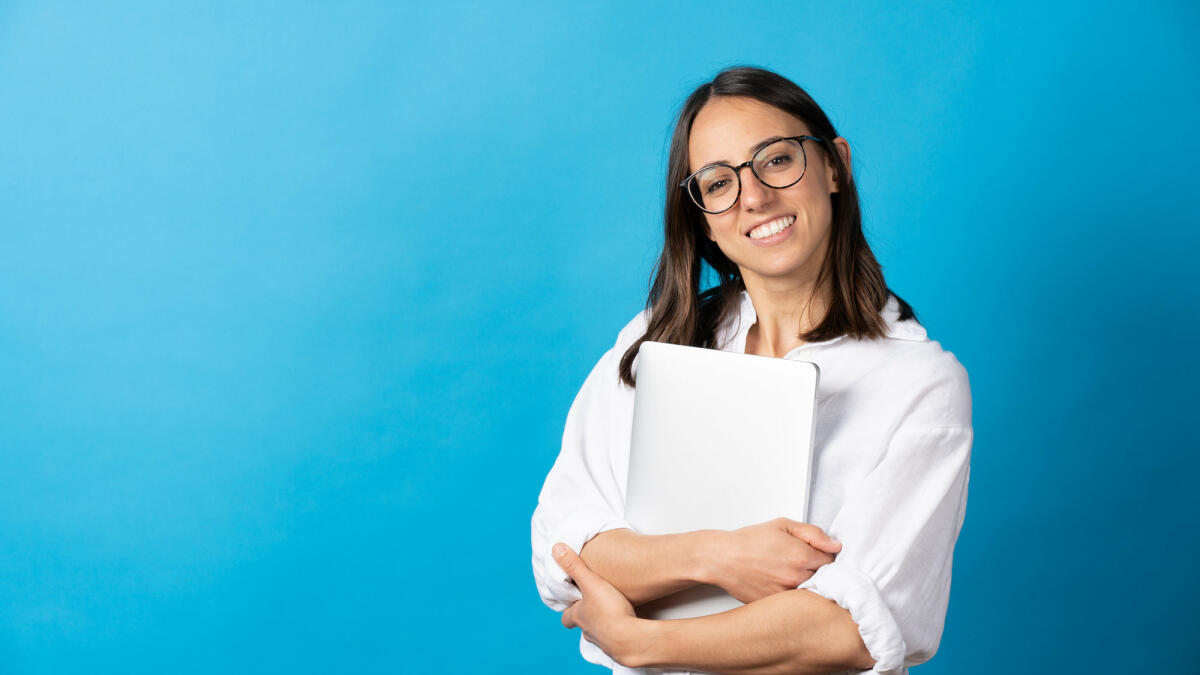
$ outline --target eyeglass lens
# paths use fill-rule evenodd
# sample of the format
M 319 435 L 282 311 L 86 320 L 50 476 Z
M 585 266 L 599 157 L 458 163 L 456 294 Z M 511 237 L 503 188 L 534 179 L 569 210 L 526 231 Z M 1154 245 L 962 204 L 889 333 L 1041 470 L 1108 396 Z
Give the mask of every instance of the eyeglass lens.
M 778 189 L 788 187 L 802 179 L 806 166 L 806 158 L 801 141 L 793 139 L 782 139 L 763 147 L 752 158 L 751 167 L 755 175 L 767 186 Z M 701 209 L 711 213 L 721 212 L 731 208 L 736 201 L 740 192 L 740 178 L 733 168 L 725 165 L 716 165 L 699 172 L 690 179 L 687 190 L 692 199 Z

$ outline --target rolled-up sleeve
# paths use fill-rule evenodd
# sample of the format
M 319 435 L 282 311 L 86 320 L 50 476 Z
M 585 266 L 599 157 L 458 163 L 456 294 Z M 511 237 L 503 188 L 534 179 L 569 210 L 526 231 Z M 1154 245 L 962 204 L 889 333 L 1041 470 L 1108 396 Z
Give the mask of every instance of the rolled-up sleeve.
M 964 368 L 952 359 L 939 376 L 919 391 L 891 434 L 882 457 L 857 485 L 847 492 L 844 504 L 828 527 L 828 532 L 844 544 L 835 561 L 818 569 L 815 574 L 799 586 L 826 597 L 849 611 L 875 664 L 872 672 L 895 673 L 931 659 L 941 639 L 949 597 L 953 552 L 964 519 L 973 439 L 969 385 Z
M 624 481 L 619 479 L 615 453 L 624 453 L 627 458 L 632 411 L 632 390 L 623 391 L 617 370 L 622 351 L 620 339 L 600 360 L 591 371 L 569 409 L 559 454 L 543 485 L 532 519 L 532 566 L 537 587 L 543 602 L 556 611 L 562 611 L 581 598 L 578 590 L 554 560 L 550 550 L 555 543 L 564 542 L 576 551 L 597 534 L 616 528 L 632 528 L 624 519 Z

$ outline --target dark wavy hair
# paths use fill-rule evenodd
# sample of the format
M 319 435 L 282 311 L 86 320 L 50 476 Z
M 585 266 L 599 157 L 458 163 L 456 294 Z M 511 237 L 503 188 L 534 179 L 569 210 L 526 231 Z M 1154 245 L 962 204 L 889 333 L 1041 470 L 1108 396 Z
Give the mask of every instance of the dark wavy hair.
M 625 351 L 619 366 L 620 379 L 630 387 L 637 386 L 631 367 L 642 343 L 647 340 L 714 349 L 717 330 L 738 306 L 739 295 L 746 288 L 738 267 L 707 237 L 704 215 L 678 186 L 689 174 L 688 141 L 696 114 L 714 97 L 745 97 L 769 104 L 802 120 L 830 156 L 839 190 L 831 195 L 832 210 L 831 240 L 816 281 L 818 290 L 827 281 L 833 294 L 823 321 L 799 338 L 809 342 L 822 341 L 845 335 L 857 338 L 880 338 L 886 333 L 886 323 L 881 314 L 890 294 L 897 297 L 901 320 L 916 319 L 911 307 L 887 288 L 881 268 L 863 235 L 860 205 L 852 174 L 831 141 L 839 136 L 825 113 L 804 89 L 774 72 L 754 67 L 734 67 L 719 72 L 713 80 L 698 87 L 686 100 L 676 121 L 669 152 L 664 213 L 664 245 L 653 272 L 646 308 L 649 312 L 647 332 Z M 701 290 L 705 264 L 715 276 L 716 284 Z

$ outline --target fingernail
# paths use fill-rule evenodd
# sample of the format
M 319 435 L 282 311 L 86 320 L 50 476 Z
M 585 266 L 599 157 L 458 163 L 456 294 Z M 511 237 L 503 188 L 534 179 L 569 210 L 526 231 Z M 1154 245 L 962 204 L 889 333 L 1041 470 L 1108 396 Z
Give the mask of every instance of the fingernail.
M 559 543 L 553 547 L 553 553 L 555 557 L 561 557 L 566 554 L 566 548 L 565 544 Z

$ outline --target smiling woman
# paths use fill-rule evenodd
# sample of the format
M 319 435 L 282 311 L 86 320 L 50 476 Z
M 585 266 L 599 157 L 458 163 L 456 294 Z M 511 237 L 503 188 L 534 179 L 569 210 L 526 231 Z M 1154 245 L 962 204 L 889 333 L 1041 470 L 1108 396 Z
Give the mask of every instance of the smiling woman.
M 533 567 L 538 589 L 548 606 L 563 612 L 563 625 L 582 628 L 584 658 L 620 671 L 642 667 L 725 673 L 830 672 L 853 670 L 899 673 L 932 657 L 940 641 L 949 594 L 953 550 L 964 519 L 972 440 L 970 388 L 966 372 L 953 355 L 927 336 L 908 305 L 886 287 L 881 269 L 863 235 L 849 145 L 807 93 L 783 77 L 761 69 L 734 67 L 697 89 L 682 106 L 673 137 L 668 168 L 664 243 L 646 304 L 591 372 L 568 413 L 561 452 L 545 481 L 532 521 Z M 638 534 L 623 517 L 638 350 L 647 340 L 815 362 L 821 370 L 809 524 L 781 518 L 732 531 L 708 530 L 656 536 Z M 746 605 L 718 615 L 676 621 L 638 619 L 633 607 L 698 584 L 717 584 Z M 715 273 L 716 284 L 702 290 L 705 266 Z M 719 416 L 722 402 L 696 414 Z

